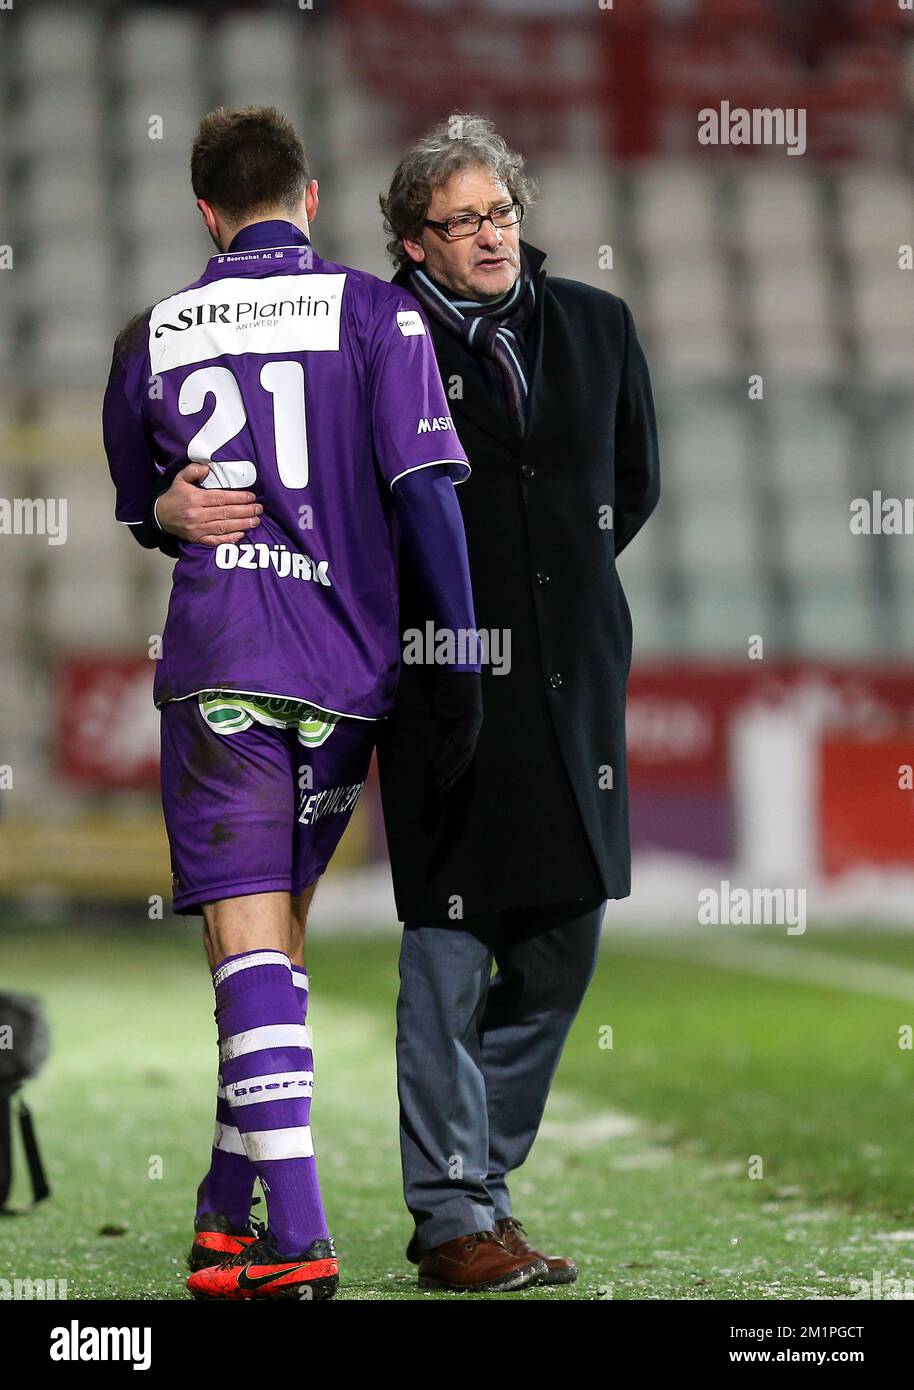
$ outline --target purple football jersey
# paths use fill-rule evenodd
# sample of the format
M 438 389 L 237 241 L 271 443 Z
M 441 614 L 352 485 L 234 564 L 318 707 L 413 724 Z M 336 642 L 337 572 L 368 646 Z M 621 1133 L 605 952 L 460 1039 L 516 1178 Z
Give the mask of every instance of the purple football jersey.
M 117 346 L 104 404 L 104 441 L 117 494 L 116 519 L 131 525 L 141 522 L 156 481 L 169 468 L 197 460 L 211 467 L 203 486 L 247 489 L 263 504 L 262 523 L 236 544 L 180 546 L 154 690 L 157 705 L 211 688 L 300 698 L 334 713 L 372 719 L 385 715 L 394 697 L 399 663 L 397 536 L 390 491 L 404 475 L 427 468 L 429 479 L 445 470 L 456 484 L 470 474 L 465 454 L 454 429 L 423 312 L 411 294 L 369 274 L 323 260 L 292 224 L 269 222 L 243 229 L 227 253 L 213 256 L 199 281 L 154 306 Z

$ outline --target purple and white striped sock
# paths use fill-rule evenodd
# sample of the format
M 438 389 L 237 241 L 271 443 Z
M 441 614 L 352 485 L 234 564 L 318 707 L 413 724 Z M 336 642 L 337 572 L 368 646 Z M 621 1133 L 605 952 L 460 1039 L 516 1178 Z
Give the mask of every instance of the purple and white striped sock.
M 221 1075 L 218 1079 L 216 1115 L 210 1168 L 197 1190 L 197 1218 L 207 1213 L 218 1213 L 225 1216 L 239 1229 L 249 1218 L 257 1169 L 247 1156 L 241 1132 L 234 1120 Z M 292 980 L 299 1003 L 299 1016 L 304 1024 L 307 1016 L 309 981 L 305 967 L 291 965 Z M 324 1221 L 316 1173 L 316 1163 L 312 1156 L 310 1160 L 313 1176 L 309 1182 L 316 1194 L 320 1222 Z M 310 1098 L 313 1093 L 313 1060 L 309 1038 L 304 1070 L 312 1073 L 312 1088 L 308 1095 L 310 1121 Z
M 305 1250 L 315 1238 L 328 1236 L 319 1187 L 310 1128 L 310 1108 L 313 1083 L 309 1034 L 303 1019 L 289 959 L 283 952 L 262 950 L 243 953 L 224 960 L 213 975 L 220 1044 L 220 1072 L 229 1109 L 247 1155 L 267 1195 L 270 1230 L 281 1253 L 296 1254 Z

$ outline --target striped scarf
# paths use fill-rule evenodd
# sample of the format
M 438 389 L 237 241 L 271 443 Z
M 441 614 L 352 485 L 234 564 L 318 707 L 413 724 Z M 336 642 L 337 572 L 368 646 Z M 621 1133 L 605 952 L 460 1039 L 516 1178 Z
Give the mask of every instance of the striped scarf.
M 529 367 L 523 336 L 534 318 L 535 290 L 525 255 L 521 251 L 521 271 L 514 286 L 501 299 L 486 302 L 458 298 L 430 278 L 424 271 L 413 265 L 408 278 L 408 287 L 429 315 L 492 365 L 490 379 L 500 380 L 511 421 L 520 433 L 525 433 Z

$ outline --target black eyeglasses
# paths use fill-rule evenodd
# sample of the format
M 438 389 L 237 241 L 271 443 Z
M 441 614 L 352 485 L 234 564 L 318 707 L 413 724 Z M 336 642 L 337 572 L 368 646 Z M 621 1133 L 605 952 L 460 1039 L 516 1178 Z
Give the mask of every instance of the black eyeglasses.
M 494 209 L 488 214 L 469 213 L 456 215 L 444 221 L 425 220 L 423 225 L 443 231 L 449 239 L 458 239 L 476 235 L 481 229 L 483 222 L 490 221 L 495 228 L 504 228 L 515 225 L 522 220 L 525 206 L 517 201 Z

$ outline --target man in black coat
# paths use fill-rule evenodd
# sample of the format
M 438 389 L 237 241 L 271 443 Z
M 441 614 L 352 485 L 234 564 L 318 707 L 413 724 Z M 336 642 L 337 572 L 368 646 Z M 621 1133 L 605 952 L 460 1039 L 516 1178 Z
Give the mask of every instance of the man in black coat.
M 439 637 L 421 600 L 422 585 L 402 558 L 403 663 L 396 706 L 378 741 L 381 789 L 398 912 L 403 922 L 397 1050 L 404 1193 L 416 1228 L 408 1248 L 423 1287 L 481 1291 L 574 1280 L 574 1261 L 532 1248 L 512 1211 L 507 1179 L 531 1151 L 562 1049 L 594 970 L 606 900 L 630 893 L 630 872 L 624 716 L 632 637 L 630 614 L 614 562 L 656 506 L 659 489 L 657 438 L 648 372 L 627 305 L 610 293 L 545 273 L 545 254 L 520 238 L 524 207 L 533 194 L 520 157 L 479 116 L 454 116 L 416 143 L 401 162 L 382 205 L 398 282 L 413 292 L 422 306 L 472 476 L 456 490 L 466 528 L 483 673 L 445 671 L 434 659 Z M 149 512 L 141 543 L 173 545 L 158 524 L 182 539 L 216 543 L 217 532 L 254 526 L 252 499 L 193 486 L 207 470 L 191 464 Z M 445 796 L 436 789 L 430 770 L 443 708 L 453 711 L 453 740 L 473 747 L 481 692 L 484 720 L 470 767 Z M 444 427 L 427 418 L 416 430 Z
M 656 506 L 659 490 L 657 437 L 648 372 L 627 305 L 610 293 L 545 273 L 545 254 L 519 238 L 524 206 L 532 191 L 521 160 L 480 116 L 454 116 L 416 143 L 403 160 L 382 203 L 398 282 L 413 292 L 425 309 L 456 428 L 474 471 L 458 491 L 468 542 L 477 627 L 483 644 L 483 724 L 470 768 L 445 799 L 430 784 L 435 680 L 470 686 L 475 677 L 437 674 L 420 639 L 432 626 L 407 569 L 400 597 L 404 660 L 396 706 L 378 745 L 381 788 L 398 911 L 403 923 L 397 1053 L 405 1195 L 417 1228 L 409 1249 L 425 1287 L 480 1288 L 477 1267 L 497 1278 L 498 1242 L 511 1256 L 536 1255 L 546 1267 L 532 1282 L 571 1282 L 577 1273 L 572 1261 L 533 1250 L 512 1213 L 506 1176 L 524 1161 L 533 1143 L 563 1045 L 593 972 L 606 899 L 629 895 L 630 869 L 624 716 L 632 640 L 631 617 L 614 562 Z M 413 645 L 427 660 L 410 662 Z

